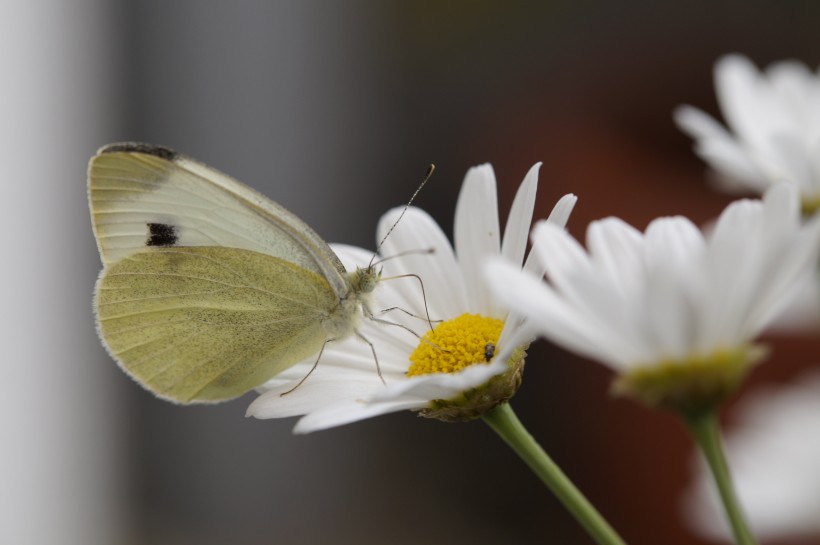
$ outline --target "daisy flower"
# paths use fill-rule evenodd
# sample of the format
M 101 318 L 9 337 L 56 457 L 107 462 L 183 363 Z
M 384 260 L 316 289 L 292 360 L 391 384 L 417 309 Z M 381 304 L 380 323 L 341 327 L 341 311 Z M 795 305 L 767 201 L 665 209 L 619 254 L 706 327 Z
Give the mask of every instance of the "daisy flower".
M 466 175 L 456 207 L 454 236 L 455 249 L 431 217 L 417 208 L 410 207 L 380 248 L 386 258 L 372 307 L 377 317 L 399 325 L 390 325 L 362 318 L 357 330 L 372 343 L 378 358 L 379 378 L 371 347 L 357 338 L 327 344 L 314 371 L 294 389 L 309 372 L 316 358 L 294 366 L 263 385 L 261 394 L 249 407 L 246 414 L 259 418 L 277 418 L 304 415 L 293 430 L 299 434 L 332 427 L 395 411 L 412 410 L 426 416 L 454 422 L 476 418 L 512 396 L 520 383 L 527 340 L 517 333 L 522 320 L 509 314 L 482 282 L 479 264 L 490 256 L 503 258 L 510 266 L 521 272 L 531 222 L 540 164 L 536 164 L 527 174 L 516 195 L 502 240 L 498 216 L 495 174 L 489 164 L 470 169 Z M 373 257 L 372 251 L 335 244 L 334 249 L 349 270 L 366 267 Z M 549 221 L 563 228 L 577 198 L 568 194 L 557 203 Z M 401 207 L 387 212 L 380 222 L 376 239 L 381 240 L 403 212 Z M 541 276 L 536 262 L 524 266 Z M 427 299 L 422 297 L 421 282 Z
M 748 515 L 755 533 L 762 538 L 820 537 L 820 473 L 817 469 L 817 462 L 820 458 L 820 372 L 805 373 L 795 385 L 755 392 L 738 406 L 738 425 L 727 434 L 726 446 L 727 456 L 732 465 L 740 501 Z M 713 506 L 718 502 L 706 478 L 702 464 L 697 464 L 696 480 L 686 498 L 685 506 L 689 521 L 698 532 L 709 537 L 727 537 L 727 530 L 722 520 L 714 516 Z
M 814 212 L 820 205 L 820 74 L 814 73 L 798 61 L 784 61 L 774 64 L 762 73 L 744 56 L 728 54 L 716 63 L 714 74 L 718 101 L 728 126 L 728 130 L 704 112 L 690 106 L 679 107 L 675 112 L 675 120 L 680 127 L 696 140 L 695 151 L 719 173 L 718 181 L 724 189 L 734 191 L 750 191 L 761 194 L 771 185 L 781 182 L 793 184 L 799 191 L 805 213 Z
M 798 196 L 793 186 L 781 184 L 768 189 L 763 200 L 737 200 L 722 213 L 708 237 L 684 217 L 655 219 L 643 233 L 613 217 L 592 223 L 587 230 L 587 251 L 563 230 L 542 222 L 534 229 L 532 254 L 544 264 L 549 283 L 541 282 L 494 259 L 484 269 L 493 294 L 529 320 L 527 325 L 556 343 L 612 367 L 618 376 L 613 389 L 652 406 L 674 410 L 682 417 L 710 467 L 738 545 L 750 545 L 755 543 L 738 503 L 722 450 L 716 409 L 741 381 L 750 366 L 762 357 L 762 349 L 751 342 L 782 308 L 800 278 L 812 273 L 820 245 L 820 214 L 801 224 Z
M 778 313 L 801 278 L 812 273 L 820 245 L 820 215 L 801 225 L 798 197 L 793 187 L 783 183 L 768 190 L 762 200 L 738 200 L 726 208 L 708 237 L 683 216 L 655 219 L 643 233 L 614 217 L 594 222 L 587 228 L 587 251 L 562 228 L 541 221 L 533 230 L 533 254 L 544 265 L 549 282 L 541 282 L 498 260 L 486 265 L 489 289 L 513 310 L 530 319 L 529 325 L 557 344 L 610 366 L 618 375 L 614 390 L 634 396 L 650 405 L 671 408 L 689 414 L 712 409 L 737 386 L 751 364 L 760 359 L 762 350 L 751 342 Z

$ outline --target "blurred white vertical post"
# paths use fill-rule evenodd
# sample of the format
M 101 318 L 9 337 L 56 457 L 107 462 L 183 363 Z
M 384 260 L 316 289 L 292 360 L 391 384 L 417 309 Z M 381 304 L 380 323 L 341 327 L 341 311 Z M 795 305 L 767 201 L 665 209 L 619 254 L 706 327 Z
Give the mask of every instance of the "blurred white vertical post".
M 73 1 L 53 0 L 0 2 L 0 169 L 2 236 L 2 388 L 0 392 L 0 430 L 0 543 L 35 545 L 112 544 L 125 541 L 122 530 L 122 481 L 116 463 L 121 443 L 115 436 L 119 414 L 112 406 L 113 397 L 106 381 L 90 372 L 101 356 L 89 339 L 93 337 L 90 300 L 95 271 L 99 266 L 93 248 L 85 196 L 85 166 L 89 156 L 111 131 L 115 95 L 111 36 L 115 36 L 111 4 L 103 0 Z

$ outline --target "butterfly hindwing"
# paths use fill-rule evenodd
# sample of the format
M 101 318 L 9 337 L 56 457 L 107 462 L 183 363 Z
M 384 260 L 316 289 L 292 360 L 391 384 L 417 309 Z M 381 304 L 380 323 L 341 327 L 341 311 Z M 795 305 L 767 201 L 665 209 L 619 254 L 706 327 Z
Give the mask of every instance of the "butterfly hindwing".
M 318 352 L 327 336 L 321 322 L 338 309 L 338 297 L 323 277 L 286 261 L 258 252 L 216 247 L 160 247 L 141 250 L 106 267 L 96 286 L 96 304 L 100 334 L 112 355 L 129 374 L 158 395 L 179 402 L 223 400 L 238 396 L 291 365 Z

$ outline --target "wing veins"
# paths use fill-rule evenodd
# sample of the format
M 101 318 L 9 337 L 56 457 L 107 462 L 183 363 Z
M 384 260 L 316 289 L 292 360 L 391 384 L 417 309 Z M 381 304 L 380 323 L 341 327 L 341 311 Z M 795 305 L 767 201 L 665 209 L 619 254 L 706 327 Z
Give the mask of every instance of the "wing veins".
M 103 303 L 98 303 L 99 307 L 107 306 L 124 303 L 140 302 L 150 300 L 158 300 L 176 297 L 184 297 L 202 295 L 209 295 L 227 291 L 227 288 L 220 289 L 211 291 L 189 292 L 182 294 L 173 294 L 150 296 L 114 301 Z M 132 288 L 118 287 L 103 287 L 100 288 L 108 291 L 127 290 Z
M 247 308 L 231 309 L 226 309 L 225 307 L 202 305 L 183 305 L 179 306 L 158 309 L 139 311 L 107 316 L 100 321 L 121 319 L 167 312 L 190 310 L 205 310 L 228 311 L 240 313 L 257 313 L 262 312 L 275 313 L 270 309 Z M 185 321 L 191 321 L 215 327 L 239 327 L 246 324 L 216 323 L 200 318 L 194 318 L 188 317 Z M 268 322 L 260 322 L 259 325 L 266 325 L 285 322 L 289 320 L 272 320 Z M 322 309 L 311 305 L 303 304 L 302 306 L 306 308 L 321 311 Z M 324 314 L 324 312 L 315 312 L 312 314 Z M 304 316 L 307 312 L 299 316 Z
M 254 285 L 244 276 L 242 272 L 231 267 L 221 261 L 205 255 L 195 252 L 190 252 L 180 251 L 180 248 L 159 251 L 156 253 L 169 254 L 175 254 L 193 256 L 209 261 L 217 266 L 234 275 L 244 282 L 245 286 L 231 286 L 235 288 L 245 288 L 255 290 L 269 295 L 275 298 L 280 298 L 291 303 L 300 304 L 307 306 L 312 306 L 277 293 L 272 292 L 258 287 Z M 312 285 L 312 289 L 314 290 L 314 294 L 317 294 L 316 287 Z M 274 259 L 279 259 L 272 256 L 268 256 Z M 133 257 L 125 258 L 127 259 L 133 259 Z M 144 275 L 149 273 L 140 273 Z M 164 273 L 156 273 L 159 274 L 166 274 Z
M 160 350 L 149 354 L 140 359 L 133 364 L 134 369 L 144 364 L 149 360 L 154 359 L 184 343 L 188 342 L 195 338 L 203 334 L 208 331 L 206 330 L 194 332 L 185 338 L 177 341 L 176 343 L 172 343 Z M 157 376 L 176 364 L 172 359 L 162 367 L 162 368 L 149 377 L 145 378 L 146 383 L 152 380 Z
M 132 332 L 154 326 L 157 324 L 138 324 L 130 327 L 117 329 L 111 333 L 115 335 Z M 153 341 L 165 338 L 164 336 L 159 336 L 151 340 L 120 350 L 118 353 L 130 351 L 131 350 L 148 344 Z M 188 322 L 189 318 L 184 318 L 178 320 L 170 321 L 163 324 L 164 325 L 174 325 Z M 116 317 L 111 319 L 117 320 Z

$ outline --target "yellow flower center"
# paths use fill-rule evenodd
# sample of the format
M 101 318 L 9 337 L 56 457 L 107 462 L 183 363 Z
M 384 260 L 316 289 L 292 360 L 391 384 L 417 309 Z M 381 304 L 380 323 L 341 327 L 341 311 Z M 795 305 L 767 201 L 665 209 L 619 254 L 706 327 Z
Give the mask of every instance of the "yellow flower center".
M 803 215 L 807 218 L 811 216 L 816 212 L 820 211 L 820 195 L 816 195 L 808 197 L 804 195 L 801 200 L 801 206 Z
M 748 345 L 727 349 L 720 349 L 705 355 L 695 355 L 685 360 L 665 360 L 652 365 L 637 367 L 620 375 L 612 386 L 615 394 L 633 396 L 651 407 L 660 407 L 691 415 L 697 414 L 713 409 L 735 391 L 751 367 L 762 360 L 768 351 L 760 345 Z
M 486 363 L 493 358 L 496 346 L 504 325 L 502 320 L 471 314 L 463 314 L 459 317 L 441 323 L 423 337 L 418 346 L 409 357 L 411 365 L 406 374 L 410 376 L 438 373 L 454 373 L 476 363 Z

